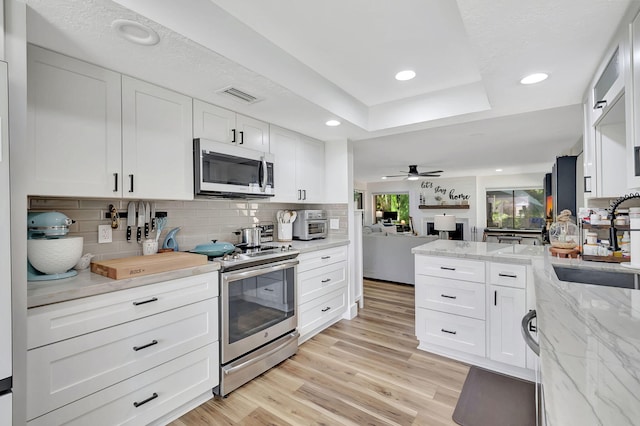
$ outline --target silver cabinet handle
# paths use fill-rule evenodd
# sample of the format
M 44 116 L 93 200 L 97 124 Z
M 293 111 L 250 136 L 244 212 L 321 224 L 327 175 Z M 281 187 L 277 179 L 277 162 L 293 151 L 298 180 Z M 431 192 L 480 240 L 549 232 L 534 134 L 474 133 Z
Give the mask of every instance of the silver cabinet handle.
M 538 343 L 534 340 L 529 331 L 529 325 L 531 321 L 537 317 L 536 310 L 531 310 L 522 318 L 521 325 L 521 331 L 524 339 L 527 345 L 536 355 L 540 356 L 540 347 Z

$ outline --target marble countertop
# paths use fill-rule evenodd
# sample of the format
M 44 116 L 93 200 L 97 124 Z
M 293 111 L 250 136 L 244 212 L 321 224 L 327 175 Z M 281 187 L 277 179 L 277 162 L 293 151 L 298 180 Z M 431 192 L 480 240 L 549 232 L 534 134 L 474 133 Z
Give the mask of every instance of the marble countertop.
M 129 279 L 115 280 L 93 273 L 88 269 L 80 271 L 75 277 L 52 281 L 28 282 L 27 287 L 27 307 L 32 308 L 111 292 L 186 277 L 220 270 L 220 265 L 213 260 L 206 265 L 190 268 L 181 269 Z M 302 253 L 340 246 L 349 245 L 349 240 L 341 238 L 329 238 L 307 241 L 291 241 L 291 246 Z
M 550 426 L 581 425 L 637 425 L 640 421 L 640 290 L 635 290 L 559 281 L 552 267 L 557 264 L 576 268 L 634 273 L 640 272 L 614 264 L 552 257 L 545 246 L 513 245 L 510 249 L 501 244 L 445 241 L 439 240 L 414 248 L 412 253 L 505 262 L 529 263 L 533 267 L 536 302 L 538 334 L 541 352 L 540 359 L 547 421 Z
M 538 332 L 541 351 L 540 360 L 548 424 L 553 426 L 574 424 L 593 425 L 637 425 L 640 420 L 640 291 L 636 290 L 559 281 L 552 267 L 559 260 L 547 256 L 534 261 L 534 273 Z M 565 262 L 575 267 L 581 266 L 596 269 L 621 269 L 608 264 L 572 260 Z
M 533 258 L 543 258 L 545 251 L 545 247 L 533 245 L 518 245 L 494 243 L 463 241 L 443 240 L 437 240 L 411 249 L 413 254 L 466 258 L 473 259 L 506 263 L 527 264 L 531 264 Z

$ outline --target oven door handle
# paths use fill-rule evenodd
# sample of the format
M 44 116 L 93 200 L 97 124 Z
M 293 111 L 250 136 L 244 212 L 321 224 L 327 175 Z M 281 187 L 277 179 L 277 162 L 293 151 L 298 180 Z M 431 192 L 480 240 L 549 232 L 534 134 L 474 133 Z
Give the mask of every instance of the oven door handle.
M 299 331 L 295 330 L 287 336 L 287 339 L 280 345 L 261 355 L 257 357 L 244 362 L 231 368 L 224 370 L 225 375 L 227 375 L 261 361 L 276 353 L 282 349 L 282 347 L 287 345 L 293 339 L 297 339 L 299 336 Z
M 253 268 L 250 268 L 239 271 L 226 272 L 221 274 L 224 281 L 228 282 L 242 279 L 249 278 L 267 273 L 285 269 L 292 267 L 298 264 L 300 262 L 297 260 L 286 260 L 279 263 L 274 263 L 265 265 L 261 265 Z

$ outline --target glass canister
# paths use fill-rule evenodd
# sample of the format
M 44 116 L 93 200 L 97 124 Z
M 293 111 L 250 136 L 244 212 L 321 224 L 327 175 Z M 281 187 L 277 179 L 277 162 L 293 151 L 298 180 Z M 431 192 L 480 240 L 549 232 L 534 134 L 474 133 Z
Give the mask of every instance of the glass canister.
M 614 224 L 617 226 L 622 226 L 629 225 L 630 218 L 629 215 L 629 210 L 627 209 L 617 209 L 615 213 L 615 217 Z

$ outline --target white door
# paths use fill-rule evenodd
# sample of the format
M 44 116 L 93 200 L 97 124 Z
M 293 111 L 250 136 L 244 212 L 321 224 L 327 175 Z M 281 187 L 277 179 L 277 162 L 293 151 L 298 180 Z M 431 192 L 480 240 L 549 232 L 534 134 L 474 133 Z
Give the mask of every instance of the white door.
M 31 195 L 110 197 L 120 197 L 122 184 L 121 167 L 121 75 L 111 71 L 34 46 L 28 45 L 28 101 L 27 156 L 30 160 L 28 178 L 27 192 Z
M 269 135 L 269 124 L 243 115 L 237 114 L 236 117 L 236 140 L 238 144 L 246 148 L 252 149 L 263 152 L 270 152 Z
M 354 265 L 352 269 L 353 273 L 352 277 L 354 302 L 359 302 L 359 307 L 364 308 L 363 291 L 363 255 L 362 248 L 363 242 L 362 238 L 363 220 L 363 216 L 364 212 L 361 210 L 356 210 L 354 213 L 354 218 L 353 225 L 354 229 L 353 238 L 353 254 L 354 258 L 352 264 Z
M 301 194 L 300 201 L 307 202 L 323 202 L 324 188 L 324 146 L 322 142 L 308 139 L 301 137 L 296 148 L 296 181 Z
M 232 111 L 194 99 L 193 102 L 193 137 L 208 139 L 220 142 L 233 143 L 234 131 L 236 124 L 236 113 Z
M 124 198 L 133 198 L 189 200 L 193 198 L 192 100 L 186 96 L 124 75 L 122 81 L 123 157 L 122 161 L 125 178 L 123 193 Z
M 273 126 L 272 125 L 270 130 L 271 142 L 271 150 L 275 157 L 274 174 L 275 195 L 272 200 L 274 202 L 293 202 L 298 201 L 296 178 L 296 146 L 298 142 L 298 135 L 290 131 Z
M 524 289 L 490 285 L 490 310 L 489 314 L 490 344 L 490 359 L 525 368 L 525 353 L 526 345 L 521 334 L 521 320 L 526 312 L 525 295 Z

